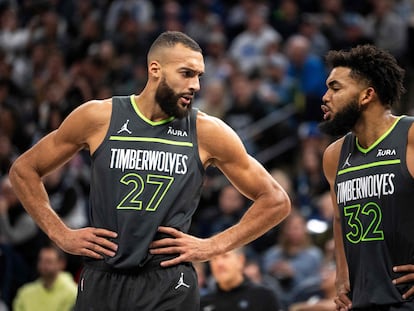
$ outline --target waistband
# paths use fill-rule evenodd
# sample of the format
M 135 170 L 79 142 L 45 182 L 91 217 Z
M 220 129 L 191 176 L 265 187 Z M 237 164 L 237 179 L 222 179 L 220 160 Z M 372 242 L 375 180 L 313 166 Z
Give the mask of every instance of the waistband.
M 189 262 L 184 262 L 174 266 L 166 267 L 162 267 L 160 264 L 161 261 L 148 261 L 145 265 L 132 268 L 128 268 L 124 269 L 120 268 L 115 268 L 111 265 L 102 260 L 93 260 L 91 261 L 85 261 L 84 264 L 85 267 L 101 271 L 118 274 L 133 275 L 138 275 L 146 272 L 163 269 L 167 269 L 172 267 L 176 267 L 182 265 L 188 266 L 192 264 Z

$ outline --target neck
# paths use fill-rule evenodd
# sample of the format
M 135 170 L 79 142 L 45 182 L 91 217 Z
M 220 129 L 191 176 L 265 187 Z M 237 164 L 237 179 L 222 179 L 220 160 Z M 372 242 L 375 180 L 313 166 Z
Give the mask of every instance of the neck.
M 356 136 L 360 145 L 364 148 L 367 148 L 373 144 L 393 125 L 397 118 L 397 117 L 393 115 L 389 109 L 385 109 L 377 113 L 368 111 L 362 115 L 356 126 L 354 127 L 353 132 Z
M 57 278 L 57 275 L 53 275 L 55 276 L 48 277 L 44 277 L 42 278 L 42 282 L 43 286 L 47 289 L 50 289 L 53 285 L 55 282 Z
M 169 116 L 164 113 L 161 109 L 159 105 L 155 102 L 154 98 L 154 94 L 145 89 L 144 90 L 141 94 L 137 95 L 134 96 L 134 100 L 137 107 L 141 114 L 147 118 L 148 119 L 155 122 L 164 120 L 168 118 Z

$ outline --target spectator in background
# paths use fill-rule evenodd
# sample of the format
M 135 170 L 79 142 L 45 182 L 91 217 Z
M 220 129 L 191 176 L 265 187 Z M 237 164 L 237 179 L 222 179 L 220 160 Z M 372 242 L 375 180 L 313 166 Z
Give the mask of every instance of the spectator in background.
M 266 106 L 259 98 L 257 92 L 257 80 L 250 78 L 245 73 L 240 73 L 231 77 L 230 84 L 231 89 L 230 98 L 230 105 L 224 116 L 224 121 L 232 127 L 240 136 L 248 152 L 253 155 L 257 152 L 260 144 L 258 140 L 262 137 L 250 137 L 247 131 L 248 126 L 266 116 L 267 114 Z M 272 138 L 278 137 L 276 135 Z
M 25 124 L 22 119 L 21 115 L 18 108 L 10 104 L 6 104 L 0 107 L 0 131 L 8 137 L 12 143 L 16 148 L 16 150 L 20 153 L 30 147 L 30 138 L 28 134 L 25 130 Z
M 275 167 L 270 170 L 271 175 L 283 188 L 287 193 L 292 203 L 293 208 L 297 206 L 296 192 L 294 188 L 293 180 L 294 170 L 286 168 Z M 254 241 L 250 244 L 256 253 L 261 255 L 267 250 L 273 246 L 278 239 L 278 237 L 280 230 L 279 226 L 270 230 L 262 236 Z M 260 263 L 261 267 L 259 267 L 263 270 L 262 264 Z M 265 274 L 268 272 L 261 271 Z
M 77 32 L 77 36 L 71 39 L 69 50 L 66 55 L 66 57 L 68 64 L 72 64 L 77 62 L 81 60 L 84 56 L 88 54 L 93 45 L 98 44 L 103 40 L 104 34 L 100 22 L 99 18 L 101 17 L 99 13 L 95 11 L 87 11 L 82 13 L 82 17 L 71 17 L 74 19 L 78 18 L 77 23 L 74 27 L 77 27 L 73 30 Z M 108 34 L 106 35 L 109 37 L 111 36 Z
M 298 33 L 299 29 L 301 8 L 300 9 L 299 1 L 295 0 L 282 0 L 280 1 L 271 2 L 276 3 L 271 9 L 270 18 L 269 16 L 270 23 L 281 35 L 284 41 L 288 39 L 291 36 Z
M 326 36 L 322 32 L 320 28 L 320 22 L 317 15 L 308 13 L 304 13 L 306 14 L 302 14 L 300 23 L 298 29 L 297 33 L 298 33 L 308 38 L 310 42 L 310 53 L 315 55 L 319 57 L 324 57 L 330 48 L 330 44 Z
M 208 36 L 205 35 L 210 34 L 216 31 L 220 31 L 222 27 L 220 17 L 216 14 L 211 11 L 209 11 L 207 2 L 195 2 L 190 5 L 190 18 L 186 23 L 184 27 L 185 33 L 197 41 L 200 45 L 203 50 L 205 49 L 208 40 Z
M 276 296 L 280 293 L 280 287 L 276 279 L 269 274 L 263 271 L 260 261 L 259 257 L 255 258 L 248 258 L 246 261 L 243 272 L 247 278 L 254 283 L 260 285 L 264 286 L 272 290 Z
M 200 232 L 198 233 L 203 237 L 209 237 L 230 227 L 238 222 L 246 211 L 247 205 L 247 199 L 241 195 L 233 185 L 228 184 L 222 187 L 218 195 L 218 200 L 216 208 L 214 210 L 210 209 L 205 211 L 201 218 L 202 220 L 198 223 Z
M 331 239 L 326 242 L 325 247 L 325 256 L 324 263 L 320 271 L 320 282 L 318 286 L 318 290 L 311 297 L 304 301 L 297 302 L 293 304 L 289 307 L 289 311 L 332 311 L 336 309 L 334 299 L 336 295 L 335 278 L 336 280 L 336 268 L 334 259 L 333 255 L 334 251 L 334 242 L 332 236 Z
M 291 213 L 282 223 L 278 237 L 277 243 L 263 253 L 263 263 L 264 271 L 270 274 L 278 281 L 280 288 L 280 292 L 278 296 L 284 308 L 295 302 L 295 297 L 300 291 L 303 295 L 306 289 L 300 285 L 310 279 L 314 279 L 317 276 L 323 262 L 323 254 L 320 248 L 314 245 L 307 231 L 305 218 L 297 211 L 293 210 Z
M 366 24 L 365 17 L 358 14 L 348 14 L 344 19 L 344 25 L 343 23 L 344 31 L 344 37 L 341 43 L 341 49 L 349 49 L 358 45 L 366 44 L 368 43 L 373 44 L 373 40 L 366 32 L 365 27 L 366 29 L 365 22 Z
M 247 13 L 246 29 L 235 37 L 231 42 L 229 49 L 229 55 L 237 64 L 237 65 L 244 74 L 249 75 L 258 70 L 265 62 L 266 47 L 271 43 L 279 44 L 281 41 L 281 35 L 273 28 L 268 23 L 266 13 L 263 9 L 255 9 Z
M 49 199 L 53 208 L 65 223 L 68 226 L 73 229 L 81 228 L 87 225 L 87 217 L 86 213 L 87 207 L 87 203 L 84 198 L 82 190 L 76 178 L 76 176 L 69 171 L 70 163 L 52 172 L 43 178 L 45 188 L 49 195 Z
M 299 148 L 297 163 L 294 180 L 294 188 L 296 193 L 297 205 L 302 214 L 308 219 L 316 217 L 318 219 L 318 211 L 314 203 L 313 199 L 324 192 L 329 190 L 329 185 L 323 173 L 322 166 L 322 158 L 323 152 L 328 143 L 326 136 L 322 135 L 319 130 L 316 122 L 302 122 L 298 129 L 299 143 L 298 150 Z
M 112 1 L 107 12 L 105 23 L 105 29 L 107 34 L 111 36 L 116 36 L 118 29 L 118 25 L 123 21 L 121 20 L 125 17 L 124 13 L 128 12 L 130 18 L 136 23 L 138 27 L 148 31 L 153 27 L 152 25 L 154 13 L 154 8 L 152 2 L 147 0 L 121 0 L 117 1 Z
M 205 55 L 205 73 L 202 80 L 199 82 L 203 84 L 207 84 L 211 80 L 219 80 L 222 84 L 227 83 L 230 78 L 236 70 L 236 65 L 234 61 L 230 58 L 227 52 L 227 39 L 224 33 L 220 31 L 216 31 L 211 33 L 207 34 Z M 201 96 L 207 93 L 201 89 Z
M 208 281 L 208 277 L 206 269 L 207 269 L 206 264 L 205 262 L 194 262 L 193 264 L 194 268 L 196 271 L 197 275 L 198 285 L 200 293 L 200 297 L 205 295 L 209 293 L 210 291 Z
M 216 311 L 226 311 L 230 310 L 235 311 L 239 310 L 252 311 L 279 311 L 280 307 L 277 296 L 270 289 L 262 285 L 253 283 L 244 274 L 244 265 L 246 259 L 242 247 L 217 256 L 210 260 L 210 267 L 216 283 L 216 291 L 201 297 L 201 311 L 215 310 Z
M 42 245 L 38 228 L 31 217 L 26 213 L 15 195 L 13 191 L 8 176 L 0 176 L 0 295 L 4 299 L 6 304 L 10 306 L 18 288 L 25 283 L 32 280 L 35 276 L 36 272 L 36 261 L 37 253 Z
M 266 13 L 268 9 L 267 5 L 261 1 L 253 0 L 241 0 L 236 2 L 228 8 L 228 11 L 226 15 L 226 22 L 225 26 L 226 32 L 226 36 L 231 42 L 235 36 L 245 30 L 247 17 L 250 12 L 257 10 L 261 10 Z
M 311 43 L 308 38 L 300 34 L 296 34 L 288 38 L 285 44 L 285 52 L 289 60 L 289 63 L 287 71 L 290 77 L 295 80 L 301 93 L 303 94 L 304 100 L 302 110 L 300 113 L 302 121 L 317 120 L 321 120 L 320 106 L 321 102 L 320 98 L 325 93 L 326 89 L 325 83 L 326 77 L 326 73 L 325 66 L 321 58 L 311 53 Z
M 65 255 L 61 250 L 54 246 L 45 246 L 40 250 L 37 264 L 37 268 L 39 276 L 37 280 L 26 284 L 20 288 L 13 302 L 13 311 L 70 311 L 74 308 L 77 292 L 77 285 L 70 273 L 64 271 L 66 263 Z
M 394 1 L 390 0 L 376 0 L 371 2 L 373 6 L 373 10 L 366 16 L 366 33 L 372 38 L 374 45 L 390 52 L 395 57 L 400 61 L 404 54 L 407 42 L 407 34 L 408 26 L 406 21 L 394 11 Z
M 10 138 L 1 131 L 0 132 L 0 178 L 7 175 L 13 161 L 17 158 L 18 154 L 13 145 L 11 142 Z
M 17 9 L 10 5 L 7 4 L 0 8 L 0 49 L 6 52 L 7 56 L 13 57 L 20 54 L 24 52 L 26 48 L 30 45 L 32 39 L 34 28 L 37 24 L 33 21 L 28 27 L 22 27 L 19 23 L 18 17 L 18 13 Z
M 270 112 L 280 108 L 289 105 L 294 105 L 294 102 L 297 88 L 294 79 L 287 75 L 288 61 L 286 57 L 281 53 L 277 55 L 275 54 L 269 56 L 263 66 L 263 74 L 258 87 L 258 96 L 266 105 Z
M 229 107 L 229 96 L 228 91 L 223 81 L 216 79 L 214 80 L 210 80 L 206 82 L 205 91 L 205 95 L 195 100 L 195 106 L 199 108 L 202 111 L 213 116 L 217 117 L 221 119 L 223 118 L 226 112 Z
M 39 229 L 31 217 L 26 212 L 16 196 L 13 190 L 8 176 L 4 176 L 0 181 L 0 238 L 2 242 L 11 245 L 13 250 L 16 254 L 16 256 L 21 258 L 23 266 L 21 267 L 22 271 L 29 268 L 29 276 L 33 277 L 36 271 L 35 264 L 38 252 L 42 244 L 40 237 L 40 233 Z
M 106 4 L 104 2 L 93 0 L 74 0 L 72 1 L 67 1 L 63 4 L 62 8 L 64 8 L 58 12 L 64 17 L 67 22 L 67 30 L 71 40 L 75 39 L 81 35 L 82 30 L 84 21 L 89 20 L 86 23 L 91 26 L 89 18 L 95 19 L 99 22 L 95 25 L 99 25 L 99 29 L 104 33 L 104 12 L 103 8 Z M 98 29 L 93 26 L 92 28 L 86 27 L 94 32 Z
M 36 117 L 36 122 L 42 130 L 39 136 L 42 136 L 55 128 L 48 128 L 48 124 L 50 120 L 50 114 L 53 109 L 63 112 L 68 113 L 66 105 L 65 96 L 70 85 L 71 79 L 66 70 L 64 56 L 60 51 L 54 50 L 48 52 L 46 65 L 42 74 L 34 80 L 35 89 L 34 90 L 37 100 L 37 105 L 35 113 Z
M 17 59 L 14 60 L 12 70 L 10 77 L 19 86 L 21 90 L 24 90 L 23 94 L 25 94 L 33 100 L 37 97 L 36 91 L 37 81 L 42 78 L 46 70 L 47 62 L 50 51 L 47 48 L 46 44 L 42 42 L 34 42 L 29 50 L 28 50 Z
M 349 44 L 349 34 L 347 34 L 350 21 L 361 23 L 363 22 L 363 16 L 357 12 L 353 12 L 346 9 L 343 0 L 322 0 L 320 3 L 320 11 L 315 13 L 319 21 L 321 30 L 328 40 L 332 49 L 338 49 L 347 48 Z M 358 1 L 359 3 L 364 1 Z
M 161 5 L 156 14 L 155 19 L 158 20 L 156 33 L 160 33 L 167 30 L 174 31 L 184 31 L 184 10 L 182 6 L 179 1 L 173 0 L 164 0 Z
M 34 16 L 33 18 L 36 25 L 33 35 L 33 42 L 40 42 L 44 43 L 49 51 L 57 50 L 60 51 L 68 51 L 69 43 L 67 31 L 67 24 L 66 20 L 62 17 L 53 9 L 46 8 L 39 12 L 38 16 Z M 36 21 L 37 17 L 40 20 Z
M 317 196 L 313 199 L 317 214 L 312 218 L 309 219 L 307 224 L 309 232 L 313 235 L 313 240 L 315 244 L 322 248 L 333 236 L 333 225 L 334 209 L 330 194 L 331 193 L 327 190 L 321 194 Z
M 118 22 L 116 32 L 109 38 L 113 41 L 120 58 L 123 62 L 127 62 L 131 63 L 135 60 L 141 61 L 145 59 L 145 52 L 149 47 L 149 43 L 151 40 L 151 34 L 143 30 L 140 26 L 137 20 L 135 20 L 133 16 L 133 12 L 127 11 L 123 11 L 121 17 Z

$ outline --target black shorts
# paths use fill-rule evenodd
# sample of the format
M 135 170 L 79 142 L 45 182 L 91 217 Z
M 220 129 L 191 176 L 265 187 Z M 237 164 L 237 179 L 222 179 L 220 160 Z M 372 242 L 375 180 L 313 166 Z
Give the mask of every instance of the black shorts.
M 199 311 L 200 305 L 200 299 L 196 272 L 191 264 L 187 263 L 167 268 L 163 268 L 159 266 L 145 269 L 136 274 L 121 273 L 105 270 L 90 266 L 86 266 L 81 273 L 78 286 L 78 294 L 75 309 L 75 311 L 169 311 Z

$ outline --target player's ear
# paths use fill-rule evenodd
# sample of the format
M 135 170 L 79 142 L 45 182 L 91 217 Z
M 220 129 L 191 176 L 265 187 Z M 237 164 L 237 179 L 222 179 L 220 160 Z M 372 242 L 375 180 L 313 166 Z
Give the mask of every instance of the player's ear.
M 368 87 L 363 90 L 362 91 L 360 97 L 360 101 L 363 105 L 369 102 L 373 101 L 373 100 L 377 95 L 375 89 L 372 87 Z
M 150 76 L 156 79 L 160 78 L 161 66 L 159 62 L 154 60 L 149 63 L 148 69 Z

